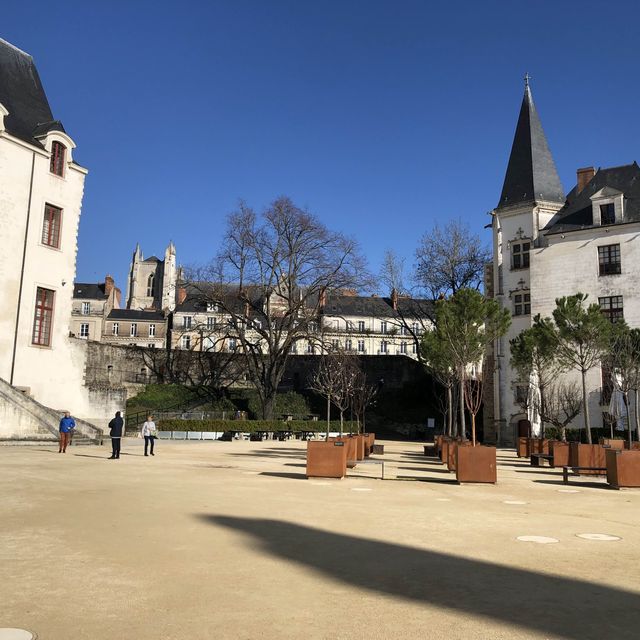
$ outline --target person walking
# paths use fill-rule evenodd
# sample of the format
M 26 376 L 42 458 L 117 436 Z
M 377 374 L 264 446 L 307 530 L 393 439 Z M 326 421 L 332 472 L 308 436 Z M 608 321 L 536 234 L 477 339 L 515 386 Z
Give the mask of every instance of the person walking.
M 61 418 L 59 426 L 60 437 L 59 444 L 59 453 L 66 453 L 67 447 L 70 443 L 73 431 L 76 425 L 74 420 L 68 411 L 65 411 L 64 416 Z
M 119 459 L 120 455 L 121 440 L 123 433 L 124 422 L 121 416 L 121 412 L 117 411 L 113 419 L 109 423 L 110 434 L 112 442 L 112 456 L 108 459 Z
M 144 447 L 144 455 L 148 457 L 148 450 L 150 447 L 150 452 L 151 456 L 154 456 L 154 442 L 157 436 L 157 429 L 152 415 L 149 415 L 143 425 L 141 430 L 141 434 L 144 438 L 145 442 Z

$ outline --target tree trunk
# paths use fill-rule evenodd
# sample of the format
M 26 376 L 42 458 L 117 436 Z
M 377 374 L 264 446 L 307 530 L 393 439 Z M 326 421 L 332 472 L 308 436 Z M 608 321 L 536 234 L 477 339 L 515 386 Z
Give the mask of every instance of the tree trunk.
M 263 405 L 262 410 L 264 420 L 273 420 L 273 417 L 275 405 L 275 391 L 270 391 L 265 394 L 263 401 Z
M 454 408 L 453 405 L 452 386 L 450 383 L 447 387 L 447 434 L 450 438 L 452 436 L 453 428 L 453 412 Z
M 592 440 L 590 428 L 590 419 L 588 403 L 587 395 L 586 380 L 586 371 L 582 369 L 581 373 L 582 379 L 583 402 L 584 420 L 585 424 L 586 436 L 588 444 L 592 444 Z
M 473 412 L 471 415 L 472 425 L 472 444 L 475 448 L 476 444 L 476 431 L 475 420 L 476 416 Z
M 637 441 L 640 441 L 640 414 L 638 406 L 639 399 L 639 390 L 635 388 L 634 393 L 635 398 L 634 409 L 636 429 L 636 437 Z
M 327 395 L 327 426 L 326 430 L 327 434 L 327 439 L 329 438 L 330 430 L 330 410 L 331 404 L 329 395 Z
M 343 423 L 343 411 L 344 410 L 340 409 L 340 437 L 342 437 L 344 432 Z
M 461 373 L 460 377 L 459 390 L 459 394 L 460 426 L 460 431 L 459 436 L 461 437 L 462 441 L 466 440 L 466 426 L 465 415 L 464 392 L 464 374 Z
M 632 448 L 632 438 L 631 421 L 630 417 L 629 406 L 628 391 L 624 391 L 624 400 L 627 417 L 628 441 L 629 450 L 633 449 Z

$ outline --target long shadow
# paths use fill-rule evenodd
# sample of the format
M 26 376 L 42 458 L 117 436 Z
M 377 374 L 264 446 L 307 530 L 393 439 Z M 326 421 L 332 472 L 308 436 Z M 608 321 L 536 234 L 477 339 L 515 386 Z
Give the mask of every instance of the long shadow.
M 618 491 L 609 485 L 604 483 L 591 482 L 584 480 L 572 480 L 568 485 L 562 480 L 532 480 L 536 483 L 553 485 L 566 487 L 577 486 L 587 488 L 603 489 L 609 491 Z
M 83 457 L 100 459 L 107 460 L 109 459 L 109 456 L 103 455 L 96 455 L 84 454 L 74 453 L 73 455 L 76 457 Z
M 435 478 L 421 477 L 400 475 L 396 475 L 395 480 L 408 480 L 421 482 L 428 483 L 443 484 L 452 485 L 458 485 L 458 481 L 454 478 Z
M 306 468 L 306 464 L 304 463 L 284 463 L 283 467 L 284 466 L 295 467 L 299 467 Z
M 306 480 L 307 478 L 306 474 L 295 473 L 277 472 L 262 472 L 258 475 L 265 476 L 282 478 L 291 479 L 298 479 L 298 480 L 302 479 Z
M 431 472 L 440 473 L 451 473 L 445 468 L 423 467 L 415 467 L 399 466 L 398 469 L 419 471 L 433 473 Z
M 640 626 L 640 596 L 625 590 L 567 577 L 560 577 L 427 550 L 340 534 L 276 520 L 242 518 L 203 514 L 198 516 L 204 522 L 237 531 L 247 536 L 247 544 L 255 549 L 256 542 L 264 552 L 364 590 L 485 618 L 530 629 L 546 635 L 572 640 L 637 639 Z

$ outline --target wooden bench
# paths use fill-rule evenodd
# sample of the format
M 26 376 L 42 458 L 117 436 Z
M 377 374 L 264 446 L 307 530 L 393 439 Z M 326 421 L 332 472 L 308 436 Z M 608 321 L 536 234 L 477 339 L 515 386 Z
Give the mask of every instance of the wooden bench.
M 594 475 L 606 475 L 607 470 L 606 467 L 575 467 L 570 465 L 568 466 L 563 466 L 563 482 L 568 485 L 569 479 L 569 473 L 570 471 L 576 475 L 580 475 L 580 471 L 586 471 L 595 472 Z
M 538 467 L 542 466 L 541 463 L 544 460 L 548 460 L 552 464 L 553 459 L 553 455 L 549 454 L 537 453 L 532 453 L 530 458 L 530 462 L 531 466 Z

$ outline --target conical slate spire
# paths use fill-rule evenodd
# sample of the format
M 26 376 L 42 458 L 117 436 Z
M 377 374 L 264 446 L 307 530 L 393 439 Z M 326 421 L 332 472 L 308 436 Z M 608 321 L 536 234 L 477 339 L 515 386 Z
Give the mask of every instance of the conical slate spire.
M 562 186 L 539 118 L 532 97 L 527 75 L 524 95 L 498 208 L 529 202 L 549 201 L 563 203 L 565 198 Z

